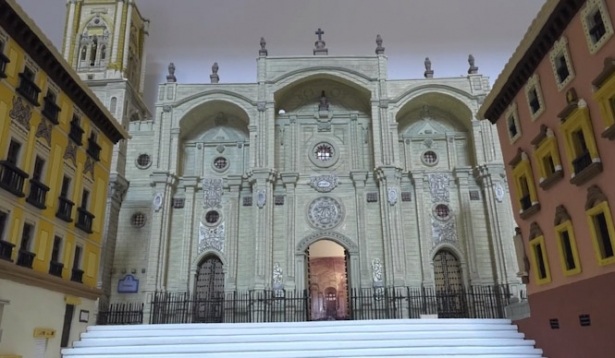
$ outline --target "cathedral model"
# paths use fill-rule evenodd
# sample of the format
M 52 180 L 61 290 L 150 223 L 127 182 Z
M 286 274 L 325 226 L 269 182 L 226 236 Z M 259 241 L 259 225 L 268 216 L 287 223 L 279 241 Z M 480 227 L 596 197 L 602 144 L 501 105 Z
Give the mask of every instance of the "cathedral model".
M 70 1 L 64 55 L 115 116 L 130 132 L 132 139 L 114 148 L 112 181 L 107 204 L 107 221 L 100 282 L 107 300 L 114 302 L 143 302 L 154 291 L 211 293 L 256 290 L 307 290 L 316 297 L 345 296 L 348 289 L 394 286 L 456 288 L 494 284 L 510 284 L 517 289 L 522 286 L 513 242 L 514 224 L 497 133 L 489 122 L 476 120 L 476 112 L 489 89 L 488 79 L 480 74 L 471 55 L 466 76 L 436 79 L 428 58 L 424 78 L 404 80 L 387 79 L 387 59 L 381 36 L 376 37 L 375 54 L 362 56 L 330 56 L 320 28 L 313 51 L 309 56 L 271 57 L 265 39 L 261 39 L 256 65 L 257 83 L 235 84 L 222 82 L 223 66 L 213 65 L 209 83 L 183 83 L 175 77 L 175 65 L 170 64 L 166 82 L 159 85 L 155 108 L 149 112 L 142 98 L 148 20 L 143 19 L 133 1 Z

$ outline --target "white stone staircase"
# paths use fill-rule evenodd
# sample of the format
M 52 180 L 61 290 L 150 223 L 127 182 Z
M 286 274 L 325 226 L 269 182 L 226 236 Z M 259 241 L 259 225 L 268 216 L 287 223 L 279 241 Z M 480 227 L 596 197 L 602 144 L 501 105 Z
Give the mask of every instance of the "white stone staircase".
M 509 320 L 503 319 L 398 319 L 392 320 L 334 321 L 286 323 L 181 324 L 120 326 L 91 326 L 81 337 L 81 341 L 75 342 L 74 348 L 62 350 L 63 358 L 210 358 L 293 358 L 384 357 L 422 357 L 535 358 L 542 357 L 542 350 L 534 348 L 535 342 L 525 338 Z

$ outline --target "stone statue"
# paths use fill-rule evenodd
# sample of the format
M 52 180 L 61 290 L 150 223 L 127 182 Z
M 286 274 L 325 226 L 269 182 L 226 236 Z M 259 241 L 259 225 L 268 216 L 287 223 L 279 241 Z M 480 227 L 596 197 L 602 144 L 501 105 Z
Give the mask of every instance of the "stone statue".
M 434 71 L 432 69 L 432 64 L 430 59 L 428 58 L 430 57 L 426 57 L 424 63 L 425 68 L 424 77 L 427 78 L 433 78 Z
M 378 258 L 372 260 L 373 279 L 373 283 L 376 285 L 381 284 L 383 281 L 383 266 L 381 260 Z
M 376 51 L 375 51 L 377 55 L 384 54 L 384 52 L 385 48 L 382 46 L 383 42 L 383 40 L 380 34 L 378 34 L 376 38 L 376 45 L 377 43 Z
M 176 82 L 175 71 L 175 66 L 173 62 L 171 62 L 168 66 L 168 74 L 166 78 L 167 78 L 167 82 Z
M 212 66 L 212 73 L 210 76 L 211 83 L 218 83 L 219 81 L 219 77 L 218 73 L 219 67 L 216 61 Z
M 274 265 L 273 270 L 273 286 L 274 290 L 278 290 L 283 289 L 283 272 L 282 268 L 279 263 L 280 262 L 276 262 Z
M 259 56 L 267 56 L 268 54 L 268 52 L 266 48 L 266 42 L 264 38 L 265 37 L 261 37 L 260 41 L 260 45 L 261 47 L 259 51 Z
M 478 68 L 479 67 L 475 66 L 475 59 L 473 55 L 471 53 L 468 58 L 469 67 L 468 72 L 468 74 L 475 74 L 478 72 Z
M 329 109 L 329 103 L 324 90 L 323 90 L 321 94 L 319 106 L 319 111 L 328 111 Z

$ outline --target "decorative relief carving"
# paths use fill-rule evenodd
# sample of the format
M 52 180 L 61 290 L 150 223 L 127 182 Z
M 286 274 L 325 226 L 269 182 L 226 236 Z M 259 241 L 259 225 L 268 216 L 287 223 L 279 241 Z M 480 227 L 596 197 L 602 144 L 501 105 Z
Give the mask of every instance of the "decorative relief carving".
M 339 178 L 334 174 L 327 174 L 323 175 L 315 176 L 310 177 L 310 183 L 309 181 L 310 186 L 319 192 L 323 193 L 332 191 L 338 184 Z
M 435 174 L 428 174 L 428 178 L 432 200 L 433 203 L 440 202 L 450 202 L 450 191 L 449 193 L 450 177 L 445 173 L 437 173 Z
M 388 200 L 390 204 L 391 205 L 395 205 L 396 201 L 397 203 L 398 195 L 397 190 L 394 188 L 389 188 L 387 193 L 388 195 Z
M 76 167 L 76 160 L 77 146 L 73 141 L 69 140 L 67 145 L 65 149 L 65 152 L 63 158 L 66 159 L 70 159 L 74 167 L 75 165 Z
M 330 197 L 321 197 L 314 200 L 310 205 L 308 209 L 308 218 L 309 222 L 313 227 L 321 229 L 329 229 L 335 227 L 341 222 L 343 215 L 343 209 L 340 203 L 336 200 Z
M 454 217 L 452 217 L 448 220 L 444 221 L 436 220 L 438 219 L 431 217 L 432 232 L 432 236 L 434 240 L 434 246 L 445 242 L 452 243 L 456 243 L 457 241 L 456 221 Z
M 50 147 L 51 143 L 51 138 L 53 126 L 51 123 L 45 120 L 41 119 L 41 120 L 38 126 L 35 134 L 37 138 L 40 138 L 45 140 Z
M 215 178 L 213 179 L 204 179 L 203 183 L 204 199 L 203 208 L 219 208 L 221 205 L 223 190 L 223 178 Z
M 502 202 L 504 198 L 505 192 L 503 187 L 501 183 L 499 183 L 499 182 L 495 184 L 493 189 L 495 197 L 498 202 Z
M 153 207 L 155 212 L 157 212 L 162 208 L 163 200 L 163 194 L 161 193 L 156 193 L 152 202 Z
M 14 120 L 21 125 L 27 130 L 30 130 L 30 121 L 32 114 L 32 109 L 31 105 L 26 102 L 19 96 L 15 96 L 12 101 L 13 107 L 9 113 L 9 117 Z
M 372 267 L 373 283 L 375 287 L 379 287 L 384 285 L 384 279 L 383 266 L 381 260 L 378 258 L 372 260 Z
M 224 254 L 225 244 L 225 227 L 223 223 L 215 227 L 209 227 L 205 226 L 201 221 L 199 224 L 199 242 L 198 249 L 197 253 L 200 254 L 204 251 L 208 249 L 214 249 Z
M 337 232 L 331 231 L 320 231 L 303 238 L 297 245 L 297 253 L 303 255 L 309 246 L 315 242 L 319 240 L 324 238 L 329 239 L 335 241 L 342 246 L 347 249 L 349 253 L 353 253 L 355 254 L 359 252 L 359 248 L 351 239 L 344 235 Z
M 284 289 L 283 278 L 283 272 L 282 268 L 279 263 L 280 262 L 275 262 L 274 266 L 273 267 L 273 289 L 277 291 L 278 290 L 282 290 Z
M 264 189 L 259 189 L 257 192 L 257 205 L 259 208 L 263 208 L 265 206 L 266 202 L 266 193 Z

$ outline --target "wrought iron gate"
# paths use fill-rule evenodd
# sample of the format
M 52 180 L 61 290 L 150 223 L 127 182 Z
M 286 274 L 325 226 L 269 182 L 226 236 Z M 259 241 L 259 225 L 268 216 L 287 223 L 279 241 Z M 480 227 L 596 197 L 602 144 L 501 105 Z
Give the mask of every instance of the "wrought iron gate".
M 222 322 L 223 318 L 224 286 L 224 274 L 221 260 L 215 256 L 207 256 L 199 266 L 197 275 L 195 295 L 196 308 L 194 311 L 194 322 L 207 323 L 213 323 Z
M 434 258 L 434 274 L 436 290 L 438 316 L 442 318 L 464 318 L 467 314 L 467 310 L 461 271 L 461 267 L 458 259 L 451 252 L 444 250 L 440 250 Z

